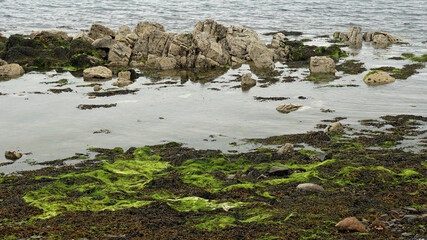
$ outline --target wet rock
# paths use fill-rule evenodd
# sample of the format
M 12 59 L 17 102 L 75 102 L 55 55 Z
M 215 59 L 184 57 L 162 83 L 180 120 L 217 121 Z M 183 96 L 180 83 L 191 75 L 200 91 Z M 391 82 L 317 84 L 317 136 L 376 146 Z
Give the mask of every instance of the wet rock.
M 147 63 L 147 67 L 150 68 L 160 70 L 171 70 L 175 68 L 177 63 L 174 57 L 159 57 L 155 55 L 151 54 L 148 57 Z
M 95 40 L 103 37 L 107 35 L 108 35 L 114 38 L 116 34 L 114 31 L 107 27 L 103 25 L 97 23 L 93 23 L 90 28 L 88 35 L 91 38 Z
M 249 55 L 251 59 L 252 59 L 257 69 L 273 70 L 275 67 L 274 60 L 273 62 L 274 56 L 274 52 L 267 48 L 264 43 L 260 42 L 252 43 L 249 47 Z
M 93 41 L 92 45 L 97 48 L 104 49 L 109 49 L 113 47 L 114 41 L 110 35 L 107 35 L 103 37 L 95 40 L 96 41 Z
M 362 47 L 363 36 L 361 28 L 359 27 L 354 26 L 349 28 L 347 34 L 348 39 L 348 43 L 353 47 L 360 48 Z
M 367 231 L 365 225 L 362 224 L 357 218 L 353 217 L 348 217 L 350 218 L 345 218 L 345 219 L 339 222 L 335 225 L 340 231 L 355 231 L 363 233 L 366 233 Z
M 135 28 L 134 31 L 134 33 L 141 37 L 142 36 L 146 33 L 156 31 L 165 32 L 164 26 L 158 23 L 152 22 L 139 22 Z
M 83 76 L 85 80 L 96 79 L 102 80 L 103 79 L 108 79 L 112 78 L 112 71 L 106 67 L 102 66 L 97 66 L 99 67 L 94 67 L 86 69 L 83 72 Z
M 302 105 L 300 104 L 283 104 L 279 105 L 276 109 L 278 111 L 282 113 L 289 113 L 293 111 L 295 111 L 302 107 Z
M 296 188 L 298 190 L 306 191 L 319 192 L 323 192 L 325 191 L 323 187 L 317 184 L 309 183 L 301 183 L 303 184 L 299 184 Z
M 393 43 L 398 41 L 399 39 L 387 33 L 383 32 L 373 32 L 371 36 L 372 42 L 374 47 L 377 48 L 385 48 L 392 44 Z
M 241 78 L 242 79 L 241 82 L 241 86 L 244 88 L 251 87 L 256 85 L 256 81 L 252 78 L 252 74 L 250 73 L 245 73 L 247 74 L 243 74 Z
M 285 153 L 289 154 L 293 154 L 294 152 L 294 145 L 290 143 L 288 143 L 284 144 L 277 152 L 277 154 L 281 155 Z
M 278 33 L 274 35 L 272 40 L 271 43 L 271 47 L 274 48 L 278 48 L 280 47 L 282 42 L 286 40 L 286 36 L 282 33 Z
M 14 64 L 8 64 L 0 66 L 0 76 L 19 76 L 24 74 L 25 72 L 23 68 L 18 64 L 12 63 Z
M 0 66 L 1 66 L 9 64 L 5 61 L 1 59 L 0 60 Z
M 86 33 L 82 32 L 81 32 L 77 34 L 73 37 L 73 40 L 79 39 L 89 43 L 92 44 L 94 41 L 94 39 L 90 38 Z
M 117 42 L 112 46 L 108 55 L 108 60 L 110 61 L 110 65 L 119 66 L 127 66 L 129 63 L 130 58 L 132 53 L 132 49 L 124 43 L 122 42 Z
M 222 44 L 216 40 L 215 36 L 216 32 L 211 34 L 205 31 L 198 32 L 198 28 L 197 24 L 195 30 L 193 31 L 193 35 L 195 46 L 200 52 L 197 58 L 198 60 L 201 58 L 205 58 L 209 61 L 213 61 L 215 64 L 209 64 L 215 67 L 221 65 L 227 65 L 231 64 L 231 57 Z M 196 63 L 196 67 L 201 64 Z
M 375 230 L 379 231 L 383 231 L 387 229 L 385 222 L 382 221 L 378 219 L 375 220 L 375 221 L 370 224 L 369 228 Z
M 271 176 L 285 176 L 289 174 L 290 172 L 290 170 L 288 168 L 284 167 L 276 166 L 274 166 L 269 169 L 268 174 Z
M 66 92 L 70 92 L 74 91 L 70 88 L 65 88 L 61 89 L 49 89 L 47 90 L 53 93 L 58 94 Z
M 344 129 L 343 125 L 339 122 L 334 122 L 330 124 L 324 129 L 325 134 L 326 133 L 331 132 L 343 132 L 344 130 Z
M 335 64 L 334 60 L 326 56 L 315 56 L 310 58 L 310 73 L 313 74 L 335 74 L 336 70 L 335 69 Z
M 141 62 L 147 61 L 148 55 L 152 54 L 158 57 L 166 56 L 169 46 L 171 38 L 175 35 L 171 34 L 161 31 L 153 29 L 151 30 L 144 30 L 144 33 L 138 33 L 140 34 L 137 40 L 134 45 L 133 49 L 131 50 L 132 56 L 132 60 Z M 150 29 L 152 28 L 147 28 Z
M 130 81 L 131 79 L 131 72 L 129 71 L 125 71 L 123 72 L 119 72 L 118 75 L 118 79 L 124 81 Z
M 5 158 L 11 160 L 15 161 L 19 159 L 24 155 L 18 151 L 13 151 L 7 150 L 9 151 L 5 151 Z
M 377 85 L 386 84 L 390 83 L 395 82 L 395 78 L 391 77 L 390 75 L 385 72 L 381 71 L 372 71 L 365 75 L 365 76 L 363 80 L 367 85 Z
M 115 107 L 118 105 L 115 103 L 113 104 L 81 104 L 77 106 L 78 109 L 85 110 L 89 110 L 99 108 L 110 108 Z
M 117 41 L 122 41 L 126 43 L 127 41 L 126 39 L 127 35 L 131 34 L 132 32 L 132 30 L 127 26 L 121 26 L 118 30 L 116 34 L 115 39 Z
M 34 31 L 30 34 L 30 38 L 38 40 L 39 39 L 58 39 L 66 41 L 71 41 L 72 37 L 69 37 L 67 33 L 63 31 L 53 30 L 50 30 L 46 31 L 40 31 L 36 32 Z
M 102 87 L 99 85 L 95 85 L 93 89 L 95 90 L 93 91 L 98 91 L 102 90 Z
M 348 60 L 341 64 L 336 66 L 337 71 L 341 71 L 347 74 L 358 74 L 362 73 L 367 70 L 367 69 L 363 67 L 364 64 L 356 60 Z

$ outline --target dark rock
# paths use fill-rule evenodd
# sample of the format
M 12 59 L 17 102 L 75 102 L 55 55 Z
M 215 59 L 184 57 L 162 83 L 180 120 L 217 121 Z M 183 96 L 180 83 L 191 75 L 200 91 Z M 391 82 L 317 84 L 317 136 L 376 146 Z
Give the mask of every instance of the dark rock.
M 260 175 L 261 177 L 261 173 L 257 170 L 252 170 L 247 173 L 247 177 L 251 179 L 257 179 Z
M 418 216 L 416 215 L 405 215 L 399 220 L 403 223 L 410 223 L 410 224 L 414 223 L 418 220 Z
M 53 93 L 57 94 L 65 92 L 70 92 L 74 91 L 70 88 L 65 88 L 61 89 L 49 89 L 48 91 L 52 92 Z

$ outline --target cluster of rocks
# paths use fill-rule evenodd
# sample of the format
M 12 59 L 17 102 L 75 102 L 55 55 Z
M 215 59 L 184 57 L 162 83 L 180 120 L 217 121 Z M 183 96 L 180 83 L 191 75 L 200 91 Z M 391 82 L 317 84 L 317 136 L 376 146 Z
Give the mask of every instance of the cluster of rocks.
M 336 32 L 332 35 L 336 38 L 349 44 L 350 46 L 359 48 L 362 47 L 362 43 L 363 41 L 372 43 L 374 47 L 379 48 L 384 48 L 390 45 L 395 42 L 399 42 L 399 39 L 387 33 L 378 31 L 374 32 L 367 32 L 363 33 L 361 27 L 354 26 L 349 28 L 347 33 Z

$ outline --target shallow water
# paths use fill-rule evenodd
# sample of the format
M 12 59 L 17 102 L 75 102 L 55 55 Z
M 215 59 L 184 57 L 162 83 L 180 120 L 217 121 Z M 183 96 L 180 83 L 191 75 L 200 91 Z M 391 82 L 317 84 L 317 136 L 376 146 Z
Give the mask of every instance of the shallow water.
M 315 83 L 301 80 L 309 74 L 308 69 L 299 69 L 295 71 L 277 62 L 276 69 L 285 71 L 281 77 L 292 76 L 298 77 L 295 82 L 279 82 L 264 89 L 258 85 L 246 92 L 232 87 L 238 85 L 234 75 L 250 72 L 249 66 L 245 65 L 238 69 L 232 69 L 211 82 L 204 83 L 188 81 L 183 83 L 178 79 L 165 79 L 161 81 L 176 80 L 178 84 L 144 85 L 153 81 L 142 76 L 127 89 L 141 89 L 135 94 L 89 99 L 87 95 L 93 88 L 75 87 L 80 84 L 88 84 L 80 77 L 75 77 L 69 73 L 29 73 L 17 79 L 0 82 L 0 92 L 9 94 L 0 97 L 0 151 L 15 149 L 28 154 L 13 164 L 0 167 L 0 172 L 10 172 L 39 167 L 28 164 L 68 157 L 77 152 L 85 153 L 88 146 L 107 147 L 128 147 L 172 141 L 182 142 L 192 147 L 201 148 L 244 151 L 255 146 L 243 144 L 242 139 L 310 131 L 323 120 L 338 117 L 348 117 L 341 122 L 355 128 L 361 119 L 374 119 L 384 115 L 404 114 L 427 115 L 427 68 L 420 69 L 419 73 L 405 80 L 398 80 L 393 84 L 371 87 L 364 84 L 362 79 L 366 72 L 358 75 L 345 75 L 338 73 L 341 78 L 329 83 Z M 211 17 L 224 24 L 243 25 L 262 33 L 284 29 L 305 32 L 300 38 L 312 38 L 317 35 L 331 34 L 335 31 L 344 31 L 353 24 L 361 26 L 364 31 L 373 30 L 386 31 L 401 38 L 411 44 L 401 46 L 395 45 L 386 49 L 375 49 L 366 44 L 361 50 L 347 49 L 358 54 L 349 58 L 363 61 L 367 69 L 383 66 L 401 67 L 411 61 L 387 60 L 409 51 L 418 55 L 427 53 L 425 45 L 427 24 L 423 16 L 427 9 L 424 1 L 332 1 L 265 1 L 261 4 L 256 1 L 212 1 L 208 3 L 200 1 L 126 1 L 80 1 L 76 3 L 61 1 L 0 1 L 0 30 L 6 35 L 17 33 L 28 34 L 31 30 L 58 29 L 73 33 L 88 29 L 91 23 L 96 21 L 115 29 L 122 25 L 133 27 L 140 21 L 154 21 L 164 24 L 168 32 L 190 32 L 197 21 Z M 72 88 L 74 92 L 57 94 L 46 91 L 55 85 L 40 83 L 60 80 L 66 78 L 73 84 L 62 86 Z M 280 114 L 274 109 L 282 103 L 298 103 L 304 105 L 303 109 L 287 114 Z M 116 107 L 105 109 L 81 110 L 76 107 L 80 104 L 106 104 L 117 103 Z M 254 100 L 254 96 L 269 97 L 289 97 L 289 100 L 262 102 Z M 360 87 L 318 88 L 328 84 L 356 84 Z M 311 44 L 326 45 L 326 39 L 316 39 Z M 99 129 L 109 129 L 110 134 L 93 134 Z M 103 89 L 111 87 L 113 80 L 103 83 Z M 332 113 L 322 113 L 320 108 L 336 110 Z M 0 163 L 8 161 L 1 154 Z M 260 35 L 266 42 L 271 38 Z M 229 145 L 236 141 L 237 146 Z M 307 99 L 298 99 L 302 95 Z

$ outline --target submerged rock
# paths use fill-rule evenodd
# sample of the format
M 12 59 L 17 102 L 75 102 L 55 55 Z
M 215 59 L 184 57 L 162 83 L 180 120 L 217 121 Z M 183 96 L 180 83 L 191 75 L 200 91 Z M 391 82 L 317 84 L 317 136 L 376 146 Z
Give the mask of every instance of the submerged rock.
M 381 71 L 371 71 L 364 77 L 363 81 L 368 85 L 377 85 L 386 84 L 390 83 L 395 82 L 395 78 L 390 76 L 390 75 L 385 72 Z
M 336 70 L 335 67 L 335 63 L 333 59 L 329 57 L 325 56 L 315 56 L 310 58 L 310 73 L 313 74 L 335 74 Z
M 5 151 L 5 158 L 11 160 L 15 161 L 19 159 L 24 155 L 18 151 L 12 151 L 8 150 L 10 151 Z
M 14 64 L 14 63 L 12 64 L 8 64 L 0 66 L 0 76 L 19 76 L 25 73 L 24 69 L 18 64 Z
M 93 89 L 95 90 L 93 91 L 98 91 L 102 90 L 102 87 L 99 85 L 95 85 Z
M 283 104 L 279 105 L 276 109 L 278 111 L 282 113 L 289 113 L 293 111 L 295 111 L 302 107 L 302 105 L 298 104 Z
M 356 217 L 348 217 L 350 218 L 346 218 L 339 222 L 335 225 L 340 231 L 355 231 L 363 233 L 366 233 L 367 231 L 365 225 L 359 221 Z
M 306 191 L 319 192 L 323 192 L 325 191 L 323 187 L 317 184 L 309 183 L 301 183 L 303 184 L 299 184 L 296 188 L 298 190 Z
M 86 69 L 83 72 L 83 76 L 85 80 L 96 79 L 102 80 L 103 79 L 108 79 L 112 78 L 112 71 L 106 67 L 102 66 L 97 66 L 99 67 L 94 67 Z

